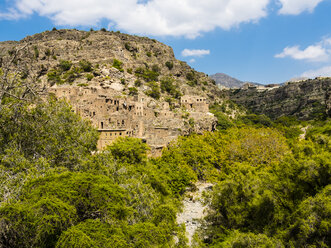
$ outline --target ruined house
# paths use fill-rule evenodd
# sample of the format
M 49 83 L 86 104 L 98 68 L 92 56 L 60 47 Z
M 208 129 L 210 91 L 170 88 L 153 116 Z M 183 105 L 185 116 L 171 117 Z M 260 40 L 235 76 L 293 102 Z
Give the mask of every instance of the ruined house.
M 150 97 L 143 95 L 131 96 L 123 95 L 114 89 L 100 86 L 88 87 L 60 86 L 55 85 L 48 90 L 57 97 L 65 99 L 72 104 L 74 111 L 84 118 L 91 120 L 93 126 L 97 128 L 100 133 L 100 137 L 98 143 L 98 149 L 103 149 L 118 137 L 135 137 L 143 139 L 155 152 L 159 151 L 171 141 L 175 139 L 182 134 L 184 130 L 189 128 L 180 111 L 171 111 L 168 102 L 156 102 Z M 213 115 L 208 112 L 208 104 L 206 98 L 198 96 L 183 96 L 180 102 L 185 111 L 189 111 L 197 123 L 200 121 L 199 129 L 208 131 L 212 131 L 215 125 L 215 119 Z
M 207 103 L 207 99 L 204 97 L 198 96 L 194 96 L 186 95 L 181 98 L 181 105 L 185 107 L 188 111 L 199 112 L 203 112 L 207 113 L 209 110 L 209 104 Z

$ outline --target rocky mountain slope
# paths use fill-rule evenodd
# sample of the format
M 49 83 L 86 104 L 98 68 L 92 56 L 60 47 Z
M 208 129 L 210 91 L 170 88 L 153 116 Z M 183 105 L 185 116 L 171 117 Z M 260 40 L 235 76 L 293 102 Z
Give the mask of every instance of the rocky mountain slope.
M 152 39 L 102 30 L 89 32 L 73 30 L 53 30 L 27 37 L 18 42 L 14 41 L 0 43 L 1 67 L 7 65 L 1 61 L 13 61 L 12 71 L 19 69 L 19 76 L 22 80 L 33 79 L 35 84 L 58 97 L 68 99 L 74 106 L 74 110 L 82 116 L 91 120 L 100 131 L 102 142 L 98 145 L 102 148 L 118 136 L 131 136 L 145 139 L 148 144 L 155 148 L 161 148 L 177 136 L 193 132 L 201 132 L 214 129 L 216 120 L 208 111 L 209 102 L 220 101 L 221 93 L 219 89 L 209 77 L 203 73 L 195 71 L 184 62 L 176 60 L 172 48 Z
M 261 87 L 252 85 L 239 89 L 229 91 L 230 95 L 230 99 L 236 103 L 245 107 L 257 114 L 264 114 L 274 118 L 282 116 L 295 116 L 302 120 L 306 120 L 328 116 L 331 117 L 331 78 L 316 78 L 318 79 L 304 81 L 287 83 L 284 85 L 269 85 L 269 87 Z
M 216 83 L 219 87 L 234 88 L 240 88 L 243 84 L 244 86 L 245 82 L 239 80 L 228 75 L 224 73 L 215 73 L 217 74 L 210 75 L 210 79 L 211 77 Z

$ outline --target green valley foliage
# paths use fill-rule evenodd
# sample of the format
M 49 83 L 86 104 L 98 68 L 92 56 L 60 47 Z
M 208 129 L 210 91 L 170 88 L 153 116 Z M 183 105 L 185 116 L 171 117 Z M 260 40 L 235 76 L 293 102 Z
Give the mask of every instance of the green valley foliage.
M 183 194 L 198 180 L 207 180 L 214 183 L 213 190 L 205 195 L 205 201 L 209 206 L 208 214 L 194 239 L 193 246 L 198 247 L 331 247 L 331 194 L 330 177 L 331 171 L 330 140 L 331 124 L 329 120 L 307 123 L 298 122 L 286 117 L 273 121 L 264 116 L 248 115 L 233 121 L 221 114 L 220 131 L 201 135 L 193 134 L 187 137 L 181 137 L 167 147 L 160 158 L 147 158 L 149 147 L 137 138 L 120 138 L 102 152 L 94 153 L 98 136 L 96 130 L 74 113 L 68 103 L 50 98 L 46 101 L 23 101 L 7 96 L 2 99 L 0 113 L 0 247 L 101 247 L 187 247 L 185 228 L 176 224 L 176 214 L 180 211 Z M 301 125 L 310 125 L 305 138 L 299 139 Z

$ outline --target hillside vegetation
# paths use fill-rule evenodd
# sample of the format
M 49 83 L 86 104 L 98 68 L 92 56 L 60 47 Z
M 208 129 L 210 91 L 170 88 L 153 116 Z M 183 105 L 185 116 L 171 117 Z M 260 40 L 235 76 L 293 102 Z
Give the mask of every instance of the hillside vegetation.
M 92 155 L 96 145 L 97 133 L 90 125 L 72 112 L 70 106 L 64 102 L 52 99 L 46 103 L 35 100 L 33 104 L 7 96 L 1 101 L 0 136 L 0 247 L 186 247 L 185 228 L 176 224 L 176 214 L 180 211 L 182 195 L 198 180 L 206 180 L 215 183 L 212 192 L 204 197 L 209 211 L 202 228 L 195 236 L 194 247 L 330 247 L 330 156 L 330 121 L 311 123 L 305 139 L 299 141 L 301 123 L 289 118 L 283 118 L 273 122 L 266 117 L 250 115 L 230 122 L 228 127 L 220 126 L 220 131 L 180 138 L 165 149 L 161 157 L 148 159 L 147 155 L 148 147 L 137 138 L 120 138 L 103 152 Z

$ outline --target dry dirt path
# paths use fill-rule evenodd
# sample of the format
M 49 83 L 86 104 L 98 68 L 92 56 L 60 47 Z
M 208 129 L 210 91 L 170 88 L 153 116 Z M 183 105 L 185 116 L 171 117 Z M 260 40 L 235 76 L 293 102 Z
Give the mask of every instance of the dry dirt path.
M 205 211 L 204 211 L 207 207 L 203 205 L 202 200 L 202 193 L 207 190 L 214 186 L 210 183 L 204 183 L 200 182 L 196 184 L 197 190 L 196 192 L 189 193 L 185 198 L 183 201 L 183 212 L 177 215 L 177 223 L 180 224 L 184 223 L 186 228 L 186 234 L 189 241 L 189 246 L 191 246 L 192 238 L 195 232 L 201 225 L 198 221 L 204 217 L 205 217 Z

